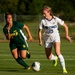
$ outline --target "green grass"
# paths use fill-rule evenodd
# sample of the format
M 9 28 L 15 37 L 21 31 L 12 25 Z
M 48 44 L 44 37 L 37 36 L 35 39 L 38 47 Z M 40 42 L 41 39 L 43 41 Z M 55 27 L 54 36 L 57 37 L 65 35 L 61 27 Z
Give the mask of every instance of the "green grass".
M 39 72 L 35 72 L 31 69 L 32 70 L 26 70 L 16 62 L 12 56 L 9 48 L 8 43 L 0 43 L 0 75 L 63 75 L 61 66 L 60 65 L 58 61 L 58 65 L 55 67 L 53 66 L 53 62 L 49 60 L 47 60 L 45 55 L 44 46 L 42 46 L 40 47 L 38 43 L 39 42 L 30 42 L 28 43 L 29 45 L 29 50 L 31 54 L 31 58 L 29 59 L 24 59 L 24 61 L 25 61 L 30 65 L 35 61 L 39 61 L 41 63 L 42 67 L 40 71 Z M 61 51 L 65 59 L 66 63 L 67 71 L 68 69 L 68 74 L 66 75 L 74 75 L 75 71 L 75 43 L 74 42 L 72 43 L 67 42 L 69 41 L 63 40 L 61 42 Z M 53 52 L 54 54 L 54 49 Z

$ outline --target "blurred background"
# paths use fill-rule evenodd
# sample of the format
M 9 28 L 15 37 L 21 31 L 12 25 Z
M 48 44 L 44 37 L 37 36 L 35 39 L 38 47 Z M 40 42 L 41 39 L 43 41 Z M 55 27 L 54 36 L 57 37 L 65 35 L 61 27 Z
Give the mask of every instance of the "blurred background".
M 5 18 L 5 13 L 7 12 L 11 12 L 13 14 L 13 18 L 15 21 L 19 21 L 24 23 L 29 26 L 29 27 L 34 38 L 35 39 L 39 39 L 37 38 L 38 28 L 39 24 L 42 17 L 42 9 L 44 5 L 47 5 L 51 7 L 54 15 L 60 18 L 65 21 L 68 26 L 69 26 L 69 30 L 70 36 L 72 36 L 74 39 L 75 32 L 74 34 L 75 30 L 75 25 L 74 27 L 75 23 L 74 24 L 75 20 L 75 15 L 74 17 L 75 13 L 75 7 L 74 9 L 75 5 L 75 0 L 0 0 L 0 40 L 4 40 L 5 38 L 4 34 L 3 33 L 2 29 L 5 24 L 5 20 L 4 16 Z M 64 30 L 63 28 L 59 26 L 59 30 L 61 33 L 61 37 L 64 37 Z
M 63 27 L 59 25 L 59 30 L 61 38 L 61 51 L 64 57 L 66 62 L 66 66 L 68 71 L 68 75 L 74 75 L 75 73 L 75 0 L 0 0 L 0 75 L 63 75 L 61 65 L 60 67 L 60 63 L 59 62 L 56 68 L 52 65 L 53 63 L 53 61 L 51 61 L 47 60 L 45 54 L 44 49 L 44 45 L 40 47 L 38 41 L 37 43 L 38 39 L 38 30 L 39 24 L 41 20 L 42 16 L 42 8 L 46 5 L 50 6 L 52 9 L 54 15 L 60 18 L 65 21 L 66 25 L 67 24 L 69 28 L 69 34 L 72 38 L 73 39 L 73 43 L 69 43 L 66 39 L 63 38 L 65 38 L 65 34 L 64 29 Z M 9 44 L 6 39 L 4 34 L 3 33 L 3 28 L 5 24 L 5 13 L 7 12 L 11 12 L 13 15 L 13 20 L 21 22 L 27 24 L 29 28 L 34 39 L 34 41 L 32 42 L 28 42 L 29 46 L 29 50 L 31 55 L 31 58 L 29 59 L 25 59 L 25 63 L 26 62 L 30 65 L 35 61 L 39 61 L 41 63 L 42 67 L 40 71 L 38 72 L 34 72 L 32 69 L 28 71 L 28 70 L 23 69 L 22 66 L 18 65 L 16 61 L 14 60 L 12 56 L 9 48 Z M 25 35 L 27 35 L 25 31 L 26 30 L 23 30 Z M 53 47 L 53 54 L 55 54 L 54 49 Z

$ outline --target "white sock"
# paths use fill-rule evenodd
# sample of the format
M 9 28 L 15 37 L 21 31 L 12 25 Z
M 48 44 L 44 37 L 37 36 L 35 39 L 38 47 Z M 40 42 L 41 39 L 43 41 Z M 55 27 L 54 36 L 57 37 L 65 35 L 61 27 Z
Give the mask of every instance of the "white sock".
M 61 65 L 63 69 L 67 69 L 65 67 L 65 62 L 64 57 L 60 54 L 58 57 Z
M 52 53 L 52 58 L 49 60 L 55 60 L 56 58 Z

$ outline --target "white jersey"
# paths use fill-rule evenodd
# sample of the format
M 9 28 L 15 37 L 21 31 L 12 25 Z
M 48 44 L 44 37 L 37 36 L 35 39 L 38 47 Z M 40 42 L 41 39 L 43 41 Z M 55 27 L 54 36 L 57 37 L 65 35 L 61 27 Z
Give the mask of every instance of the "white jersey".
M 54 17 L 50 20 L 46 19 L 47 18 L 42 19 L 40 25 L 39 24 L 39 29 L 44 29 L 44 40 L 49 42 L 49 41 L 53 42 L 57 34 L 58 35 L 59 35 L 58 28 L 58 24 L 61 25 L 65 24 L 64 23 L 64 21 L 63 21 L 57 17 L 56 16 L 52 16 Z M 49 39 L 49 37 L 50 37 L 50 38 Z

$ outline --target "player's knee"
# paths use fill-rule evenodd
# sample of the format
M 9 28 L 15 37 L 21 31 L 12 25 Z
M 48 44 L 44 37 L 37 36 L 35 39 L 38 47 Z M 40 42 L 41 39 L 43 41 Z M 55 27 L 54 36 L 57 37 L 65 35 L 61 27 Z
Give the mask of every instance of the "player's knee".
M 19 57 L 17 55 L 13 55 L 14 59 L 17 59 Z
M 21 58 L 25 59 L 27 57 L 25 55 L 21 55 Z

